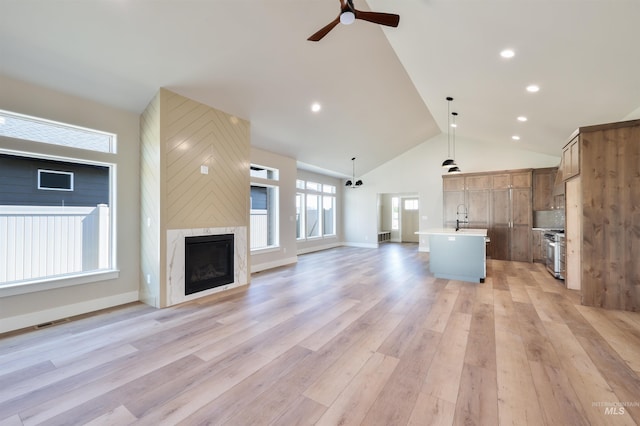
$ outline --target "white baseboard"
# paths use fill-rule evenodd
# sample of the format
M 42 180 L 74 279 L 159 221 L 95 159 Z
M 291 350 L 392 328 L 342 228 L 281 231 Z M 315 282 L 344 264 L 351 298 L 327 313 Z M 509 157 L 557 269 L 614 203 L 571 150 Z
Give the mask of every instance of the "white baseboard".
M 299 255 L 304 254 L 325 250 L 337 247 L 342 246 L 345 244 L 340 242 L 334 242 L 336 243 L 332 243 L 326 244 L 313 246 L 302 248 L 297 250 L 297 254 Z
M 265 270 L 287 265 L 297 263 L 297 255 L 296 257 L 292 257 L 281 259 L 275 261 L 258 264 L 251 264 L 251 273 L 259 272 Z
M 358 243 L 350 242 L 346 242 L 342 245 L 350 247 L 367 248 L 377 248 L 379 247 L 377 243 Z
M 124 304 L 137 301 L 139 300 L 139 291 L 130 292 L 74 304 L 62 306 L 54 308 L 11 317 L 3 318 L 0 322 L 0 333 L 3 333 L 62 319 Z

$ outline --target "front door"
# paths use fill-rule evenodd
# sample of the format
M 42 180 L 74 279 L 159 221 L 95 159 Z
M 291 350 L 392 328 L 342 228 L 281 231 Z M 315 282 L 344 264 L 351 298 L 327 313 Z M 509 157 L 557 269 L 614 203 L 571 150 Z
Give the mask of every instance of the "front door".
M 418 198 L 403 198 L 401 201 L 401 242 L 419 242 L 418 235 L 414 234 L 419 230 L 419 211 Z

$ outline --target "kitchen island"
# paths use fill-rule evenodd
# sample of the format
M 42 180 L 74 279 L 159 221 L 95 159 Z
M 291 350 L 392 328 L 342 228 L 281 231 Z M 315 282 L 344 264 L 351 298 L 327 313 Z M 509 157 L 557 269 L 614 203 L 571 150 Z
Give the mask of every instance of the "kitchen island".
M 472 282 L 483 282 L 486 277 L 486 243 L 488 242 L 486 229 L 467 229 L 440 228 L 416 232 L 420 235 L 425 235 L 429 236 L 430 270 L 436 278 L 440 278 Z

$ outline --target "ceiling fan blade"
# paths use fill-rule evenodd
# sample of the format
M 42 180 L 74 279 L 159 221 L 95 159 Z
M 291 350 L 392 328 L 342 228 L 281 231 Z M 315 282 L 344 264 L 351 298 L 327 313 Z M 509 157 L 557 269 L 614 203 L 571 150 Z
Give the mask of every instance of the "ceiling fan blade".
M 374 23 L 392 27 L 397 27 L 400 19 L 399 15 L 386 13 L 355 10 L 354 9 L 356 19 L 359 19 Z
M 338 16 L 337 18 L 332 21 L 324 27 L 309 37 L 307 40 L 316 42 L 320 40 L 328 34 L 334 27 L 340 23 L 340 17 Z

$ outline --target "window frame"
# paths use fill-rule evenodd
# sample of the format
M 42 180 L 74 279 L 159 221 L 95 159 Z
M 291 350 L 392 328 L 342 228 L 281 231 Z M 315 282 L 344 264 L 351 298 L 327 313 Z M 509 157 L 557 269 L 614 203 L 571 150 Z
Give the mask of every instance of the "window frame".
M 272 226 L 271 233 L 273 239 L 273 243 L 263 247 L 252 248 L 249 240 L 250 252 L 252 254 L 277 250 L 280 248 L 280 196 L 279 173 L 279 169 L 260 165 L 255 163 L 251 163 L 249 172 L 250 178 L 250 187 L 263 187 L 273 191 L 272 200 L 267 202 L 267 227 Z M 254 170 L 265 171 L 265 178 L 251 172 Z M 269 216 L 269 207 L 272 206 L 271 215 L 274 217 Z M 253 211 L 250 204 L 250 217 Z M 267 231 L 267 239 L 269 239 L 269 231 Z M 251 223 L 249 229 L 251 234 Z
M 301 236 L 296 238 L 297 242 L 312 241 L 337 237 L 337 210 L 338 206 L 337 191 L 337 186 L 335 185 L 318 182 L 313 180 L 296 179 L 296 197 L 302 194 L 303 201 L 302 210 L 304 215 L 302 228 L 304 231 Z M 318 214 L 319 228 L 318 235 L 307 236 L 308 214 L 308 199 L 313 196 L 318 198 Z M 332 199 L 333 208 L 332 221 L 333 233 L 325 233 L 325 222 L 324 211 L 325 199 Z M 296 225 L 296 235 L 297 233 L 297 223 Z
M 72 172 L 57 171 L 53 170 L 42 169 L 38 169 L 37 184 L 37 190 L 59 191 L 63 191 L 74 192 L 74 173 Z M 69 183 L 70 183 L 69 188 L 64 188 L 48 187 L 42 186 L 42 173 L 53 174 L 66 175 L 70 176 Z
M 73 131 L 88 132 L 108 136 L 110 140 L 108 151 L 101 149 L 92 149 L 87 146 L 64 145 L 57 143 L 31 139 L 24 139 L 11 135 L 0 134 L 0 154 L 22 157 L 27 159 L 56 161 L 84 165 L 107 167 L 109 171 L 108 176 L 109 193 L 108 202 L 109 209 L 108 254 L 108 266 L 103 268 L 9 281 L 0 284 L 0 297 L 7 297 L 85 284 L 107 281 L 119 278 L 119 271 L 117 261 L 118 245 L 117 234 L 117 163 L 116 148 L 117 134 L 100 131 L 55 121 L 0 110 L 0 117 L 14 116 L 43 125 L 50 125 L 58 128 L 62 127 Z M 45 168 L 41 170 L 51 171 Z

